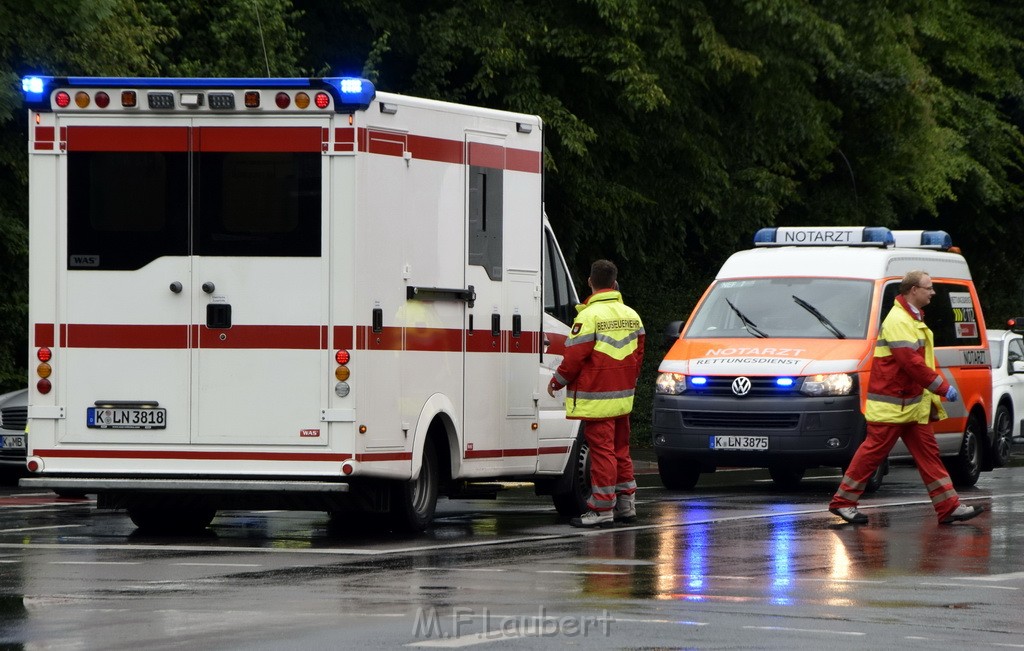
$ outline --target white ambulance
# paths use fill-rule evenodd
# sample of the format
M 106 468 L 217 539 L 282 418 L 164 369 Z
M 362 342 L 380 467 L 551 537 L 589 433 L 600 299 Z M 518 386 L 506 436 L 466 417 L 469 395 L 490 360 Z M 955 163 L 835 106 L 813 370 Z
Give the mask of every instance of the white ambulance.
M 722 467 L 766 467 L 775 483 L 785 489 L 799 484 L 807 469 L 821 466 L 846 467 L 864 437 L 866 389 L 879 327 L 892 306 L 903 275 L 919 268 L 930 273 L 936 292 L 924 315 L 933 333 L 937 368 L 959 392 L 960 402 L 943 404 L 950 417 L 933 424 L 942 456 L 957 486 L 973 486 L 981 471 L 993 465 L 988 427 L 993 409 L 990 355 L 981 307 L 966 260 L 952 249 L 951 237 L 941 231 L 891 231 L 885 228 L 840 227 L 764 228 L 755 235 L 755 248 L 729 257 L 683 327 L 681 321 L 669 325 L 666 334 L 675 342 L 660 365 L 653 405 L 653 442 L 664 486 L 676 489 L 692 489 L 701 474 Z M 888 467 L 885 463 L 870 481 L 869 490 L 877 490 Z M 889 458 L 910 457 L 900 441 Z
M 454 497 L 493 493 L 495 480 L 531 481 L 565 514 L 579 514 L 589 491 L 586 450 L 578 424 L 564 420 L 563 397 L 552 401 L 544 390 L 579 301 L 542 205 L 542 122 L 532 116 L 376 92 L 370 81 L 354 78 L 294 79 L 29 78 L 22 80 L 29 113 L 30 245 L 30 372 L 28 485 L 97 493 L 99 508 L 125 508 L 138 527 L 173 530 L 208 526 L 218 509 L 258 507 L 389 513 L 396 527 L 419 531 L 431 522 L 438 494 Z

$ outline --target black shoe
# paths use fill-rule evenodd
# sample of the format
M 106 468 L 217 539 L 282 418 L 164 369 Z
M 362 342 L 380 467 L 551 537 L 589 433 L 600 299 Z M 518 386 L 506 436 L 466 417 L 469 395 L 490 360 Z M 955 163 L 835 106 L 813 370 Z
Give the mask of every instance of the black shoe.
M 868 517 L 862 513 L 855 507 L 840 507 L 828 509 L 830 512 L 840 517 L 847 522 L 853 524 L 866 524 L 868 521 Z
M 961 504 L 949 515 L 941 520 L 939 524 L 950 524 L 955 522 L 966 521 L 978 516 L 984 511 L 984 507 L 980 506 L 968 506 Z

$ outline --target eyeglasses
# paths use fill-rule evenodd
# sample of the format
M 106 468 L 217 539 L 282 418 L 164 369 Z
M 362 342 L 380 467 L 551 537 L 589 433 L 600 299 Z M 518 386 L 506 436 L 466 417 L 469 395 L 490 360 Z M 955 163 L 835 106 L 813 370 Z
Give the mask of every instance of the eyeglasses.
M 916 285 L 914 286 L 923 289 L 927 291 L 934 291 L 933 285 L 926 286 Z

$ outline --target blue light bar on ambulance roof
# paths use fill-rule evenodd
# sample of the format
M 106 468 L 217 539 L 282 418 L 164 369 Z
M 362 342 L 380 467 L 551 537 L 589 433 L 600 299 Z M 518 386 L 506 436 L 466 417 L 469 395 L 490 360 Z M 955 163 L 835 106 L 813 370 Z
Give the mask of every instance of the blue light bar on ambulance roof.
M 28 76 L 23 78 L 22 85 L 26 105 L 37 110 L 50 109 L 50 94 L 56 86 L 69 88 L 88 87 L 106 87 L 138 89 L 179 89 L 184 88 L 260 90 L 299 89 L 322 90 L 332 95 L 336 111 L 346 112 L 354 110 L 365 110 L 372 102 L 376 94 L 375 88 L 369 80 L 352 77 L 306 78 L 171 78 L 149 77 L 66 77 Z
M 762 228 L 755 234 L 754 241 L 755 246 L 866 246 L 887 248 L 894 245 L 894 239 L 891 231 L 884 227 L 854 227 L 826 226 L 824 227 L 788 227 Z
M 952 246 L 951 236 L 944 231 L 938 230 L 931 231 L 921 230 L 898 230 L 893 232 L 895 239 L 895 244 L 897 248 L 912 248 L 933 249 L 945 251 L 949 250 Z

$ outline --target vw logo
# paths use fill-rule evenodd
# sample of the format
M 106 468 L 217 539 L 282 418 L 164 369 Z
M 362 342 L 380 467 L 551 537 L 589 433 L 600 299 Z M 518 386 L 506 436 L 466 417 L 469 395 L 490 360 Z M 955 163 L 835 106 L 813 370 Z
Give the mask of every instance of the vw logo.
M 731 386 L 733 393 L 737 396 L 745 396 L 750 392 L 752 384 L 749 378 L 743 376 L 739 376 L 733 381 Z

